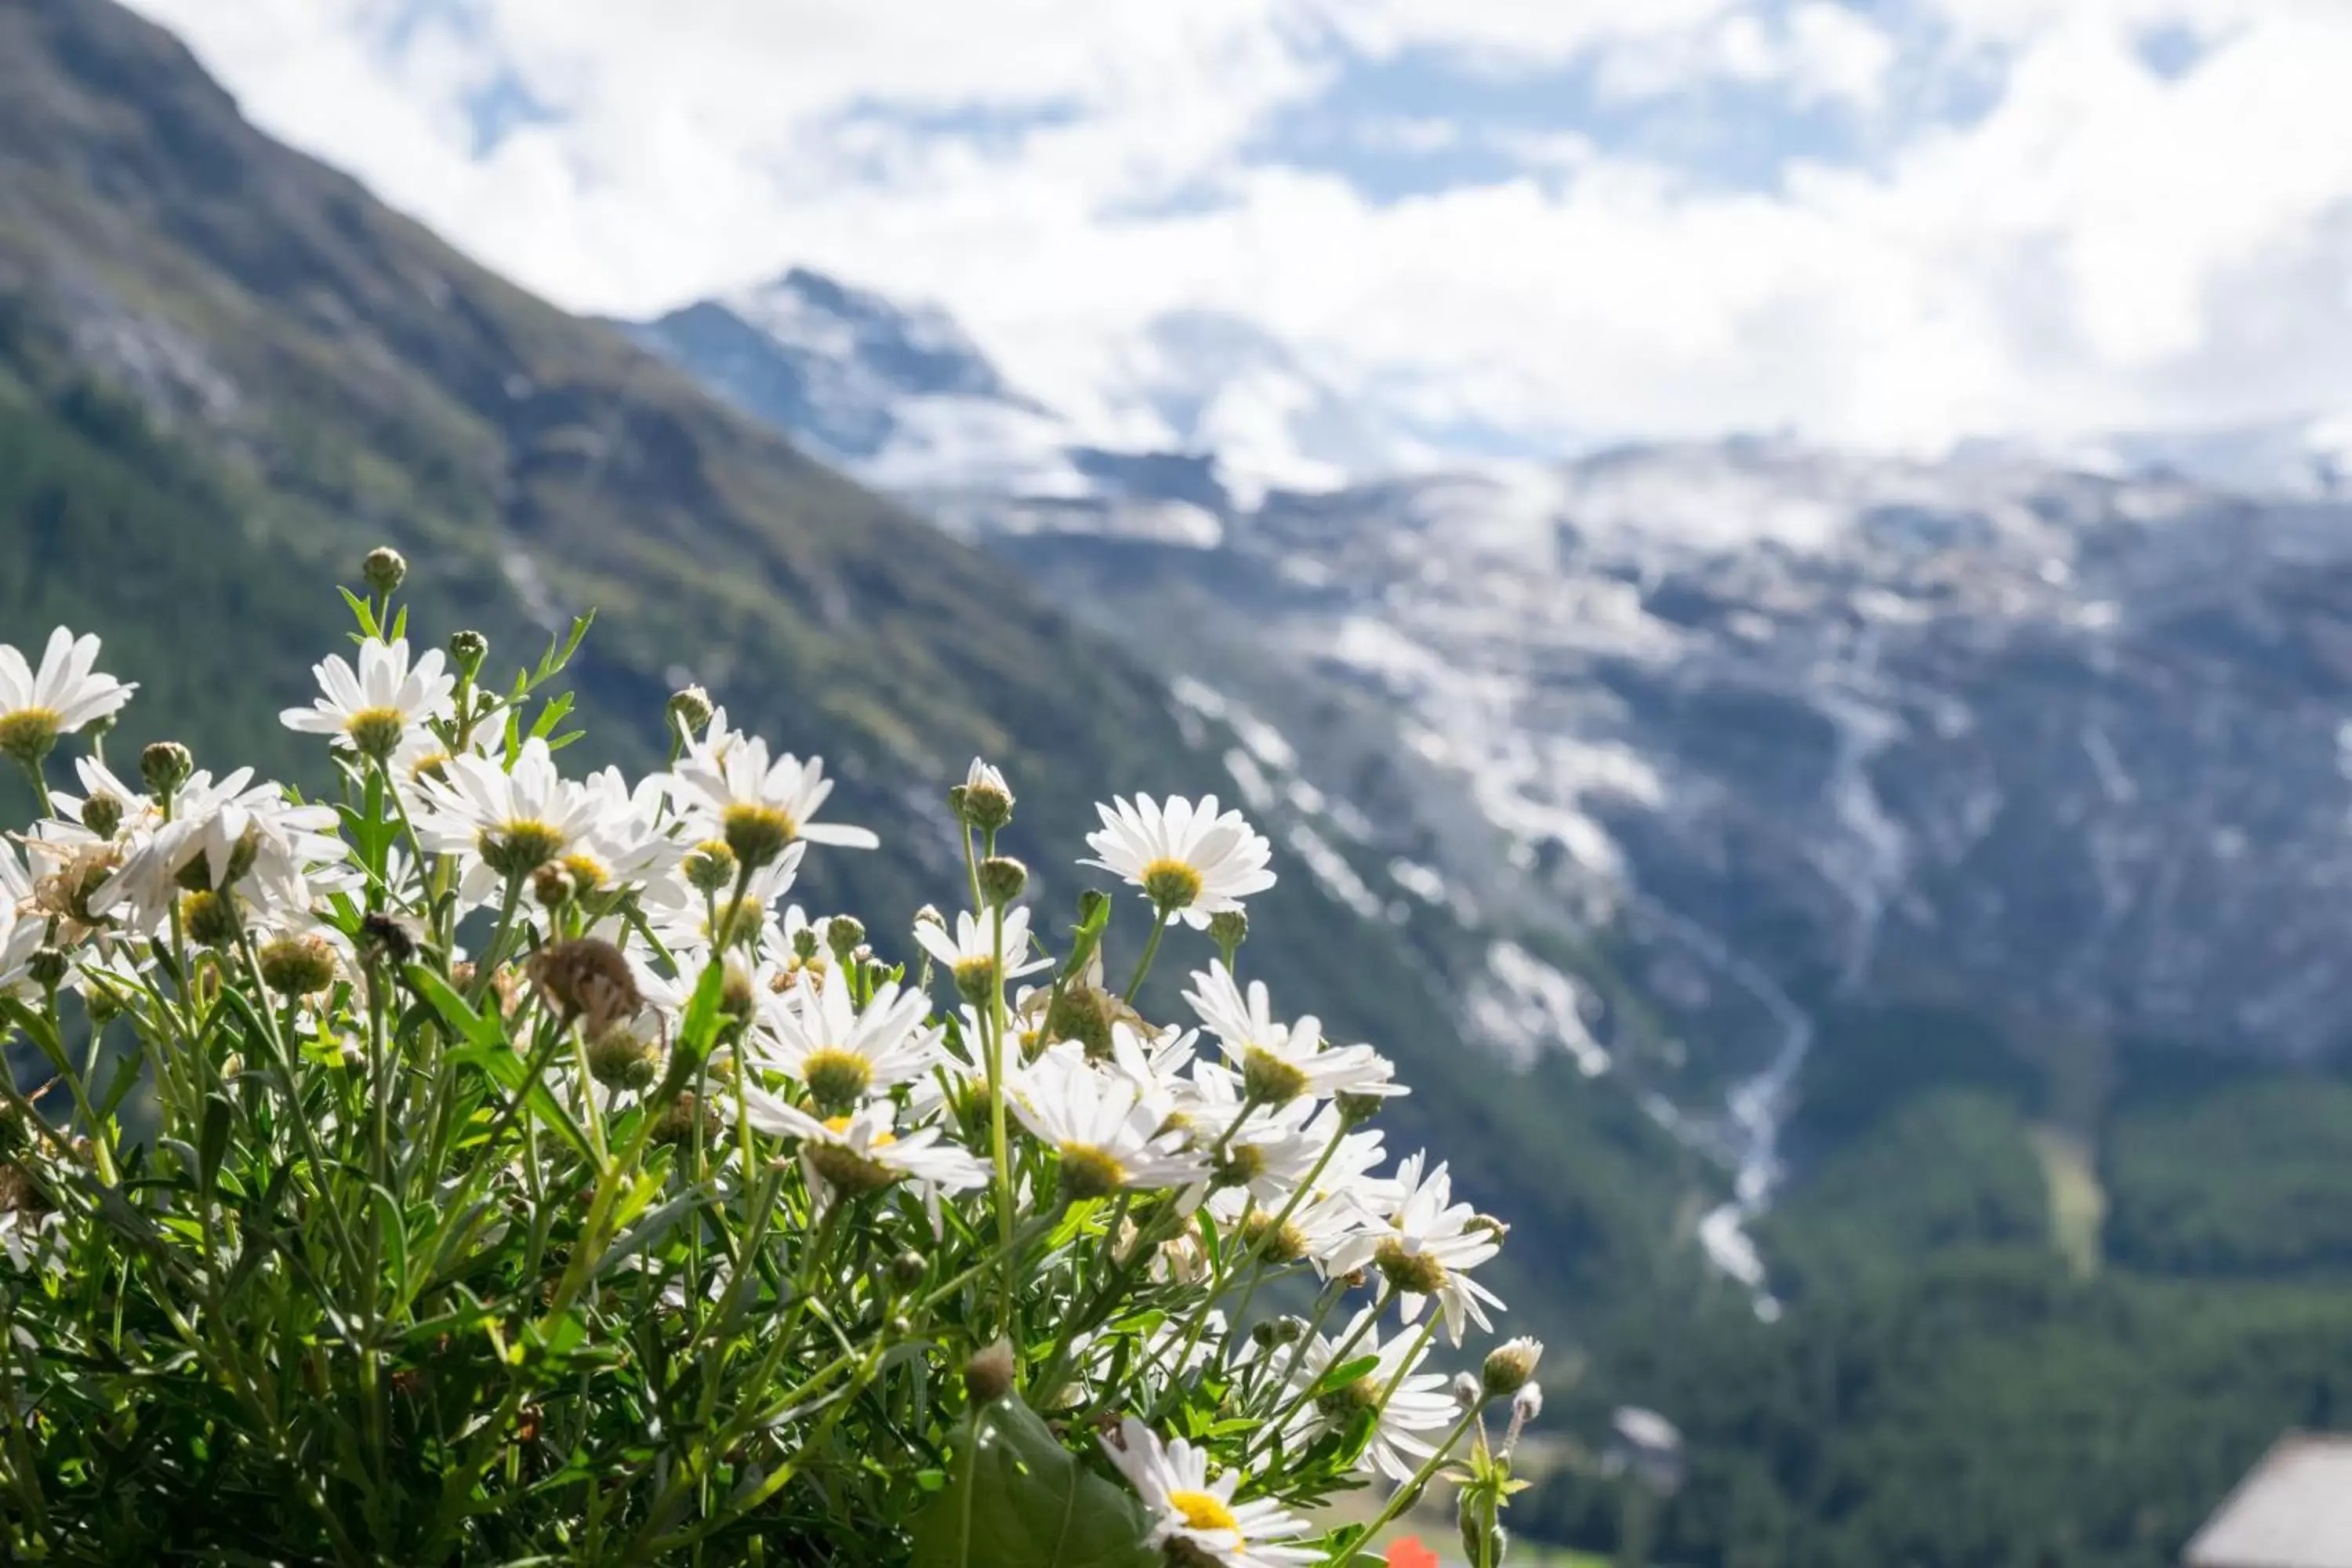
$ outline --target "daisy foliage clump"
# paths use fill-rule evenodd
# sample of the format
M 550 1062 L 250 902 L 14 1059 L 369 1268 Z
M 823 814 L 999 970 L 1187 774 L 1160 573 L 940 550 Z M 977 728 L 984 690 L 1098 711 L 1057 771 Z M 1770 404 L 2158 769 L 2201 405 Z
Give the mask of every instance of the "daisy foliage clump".
M 1013 782 L 982 761 L 947 795 L 963 872 L 905 930 L 793 902 L 805 859 L 872 848 L 876 835 L 830 816 L 824 763 L 739 731 L 698 688 L 668 704 L 669 764 L 642 778 L 566 769 L 572 696 L 556 689 L 586 622 L 508 685 L 485 684 L 480 635 L 413 652 L 396 555 L 369 559 L 352 657 L 327 657 L 282 721 L 316 751 L 309 791 L 162 742 L 110 760 L 105 741 L 134 688 L 98 670 L 99 641 L 58 629 L 35 663 L 0 646 L 0 750 L 30 782 L 34 814 L 0 844 L 0 1555 L 14 1563 L 785 1563 L 973 1568 L 1342 1564 L 1441 1477 L 1458 1485 L 1480 1568 L 1498 1562 L 1510 1441 L 1534 1405 L 1532 1342 L 1505 1343 L 1476 1374 L 1447 1363 L 1501 1304 L 1474 1276 L 1503 1239 L 1423 1153 L 1391 1161 L 1377 1117 L 1404 1088 L 1373 1045 L 1335 1043 L 1239 970 L 1247 900 L 1273 882 L 1266 839 L 1215 800 L 1122 798 L 1069 833 L 1070 859 L 1141 892 L 1147 912 L 1099 887 L 1057 921 L 998 841 L 1017 808 Z M 1146 1016 L 1156 962 L 1189 974 L 1175 1016 Z

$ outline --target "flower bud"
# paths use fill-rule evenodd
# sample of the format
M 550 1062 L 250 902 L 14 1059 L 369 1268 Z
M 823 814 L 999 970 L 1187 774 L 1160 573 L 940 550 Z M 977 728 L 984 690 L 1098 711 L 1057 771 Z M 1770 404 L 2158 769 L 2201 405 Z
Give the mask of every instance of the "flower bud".
M 1108 1060 L 1112 1051 L 1112 1026 L 1119 1012 L 1119 1004 L 1110 994 L 1092 986 L 1076 983 L 1066 987 L 1060 996 L 1053 999 L 1045 1022 L 1045 1037 L 1048 1043 L 1068 1040 L 1078 1040 L 1090 1061 Z
M 70 961 L 63 951 L 54 946 L 45 944 L 36 949 L 27 961 L 26 973 L 37 984 L 45 988 L 54 988 L 62 983 L 70 969 Z
M 1543 1404 L 1541 1384 L 1531 1380 L 1516 1392 L 1512 1397 L 1513 1420 L 1516 1424 L 1524 1425 L 1539 1417 Z
M 447 644 L 449 653 L 459 672 L 469 680 L 477 675 L 488 654 L 489 646 L 487 637 L 478 630 L 462 629 L 452 634 Z
M 1509 1341 L 1489 1352 L 1482 1366 L 1481 1382 L 1485 1394 L 1495 1398 L 1508 1398 L 1530 1382 L 1544 1348 L 1540 1340 L 1521 1336 Z
M 1091 923 L 1110 901 L 1109 895 L 1098 889 L 1087 889 L 1081 892 L 1077 905 L 1079 920 L 1082 924 Z
M 658 1074 L 658 1048 L 656 1042 L 624 1024 L 613 1026 L 589 1039 L 585 1051 L 589 1071 L 596 1080 L 611 1088 L 641 1090 L 652 1085 Z
M 709 723 L 715 710 L 713 702 L 706 689 L 698 685 L 690 685 L 675 691 L 667 700 L 667 711 L 671 722 L 691 734 L 699 733 Z
M 124 802 L 110 793 L 100 792 L 92 795 L 84 801 L 79 814 L 82 826 L 101 838 L 111 838 L 120 827 L 125 810 Z
M 950 803 L 964 824 L 985 834 L 996 832 L 1011 822 L 1015 800 L 1000 772 L 975 760 L 965 783 L 950 790 Z
M 1285 1315 L 1257 1322 L 1252 1326 L 1251 1334 L 1254 1342 L 1260 1349 L 1269 1349 L 1294 1344 L 1304 1337 L 1307 1326 L 1304 1321 L 1293 1315 Z
M 125 1005 L 109 986 L 92 985 L 85 989 L 82 999 L 84 1009 L 92 1026 L 102 1028 L 127 1011 Z
M 338 971 L 335 950 L 322 936 L 310 934 L 278 937 L 263 946 L 258 954 L 260 972 L 265 986 L 284 998 L 312 995 L 331 986 Z
M 199 891 L 186 894 L 181 906 L 184 927 L 189 939 L 204 946 L 226 950 L 236 942 L 242 926 L 234 894 L 224 891 Z
M 911 1249 L 901 1250 L 891 1261 L 888 1269 L 890 1282 L 895 1289 L 902 1291 L 911 1289 L 921 1283 L 929 1274 L 929 1263 L 922 1254 Z
M 715 896 L 727 890 L 736 879 L 740 863 L 733 851 L 721 840 L 713 839 L 700 842 L 687 853 L 682 861 L 682 871 L 689 885 L 705 895 Z
M 917 910 L 913 918 L 913 924 L 919 928 L 928 925 L 943 930 L 948 926 L 945 918 L 937 906 L 927 903 Z
M 816 960 L 819 945 L 818 933 L 814 926 L 803 926 L 793 932 L 792 940 L 795 955 L 804 965 Z
M 1505 1563 L 1507 1545 L 1507 1531 L 1498 1523 L 1488 1526 L 1482 1513 L 1469 1506 L 1466 1492 L 1459 1515 L 1460 1538 L 1466 1561 L 1498 1568 Z
M 1455 1374 L 1451 1386 L 1452 1397 L 1456 1405 L 1466 1411 L 1479 1405 L 1483 1396 L 1479 1376 L 1465 1371 Z
M 400 587 L 406 574 L 407 563 L 398 552 L 388 547 L 379 547 L 368 552 L 362 563 L 362 578 L 372 592 L 380 595 L 389 595 Z
M 141 775 L 151 792 L 161 797 L 169 796 L 193 773 L 193 760 L 189 750 L 183 744 L 173 742 L 155 742 L 145 747 L 141 755 Z
M 681 1145 L 691 1142 L 698 1125 L 707 1142 L 715 1141 L 724 1131 L 724 1125 L 715 1109 L 703 1105 L 693 1092 L 684 1091 L 656 1118 L 647 1134 L 654 1142 Z
M 964 1377 L 970 1398 L 974 1405 L 988 1405 L 1012 1392 L 1016 1370 L 1014 1352 L 1009 1341 L 1000 1339 L 973 1356 L 965 1368 Z
M 1228 959 L 1245 941 L 1248 931 L 1248 917 L 1243 910 L 1232 909 L 1219 911 L 1212 916 L 1207 930 L 1212 941 Z
M 1028 875 L 1025 866 L 1019 859 L 1004 856 L 992 856 L 981 861 L 977 873 L 982 898 L 991 906 L 1005 906 L 1019 899 L 1026 885 Z
M 577 891 L 575 879 L 571 872 L 560 864 L 550 863 L 540 866 L 532 874 L 533 896 L 541 908 L 551 910 L 557 910 L 572 901 Z
M 1384 1106 L 1386 1097 L 1350 1091 L 1342 1091 L 1335 1097 L 1334 1102 L 1344 1123 L 1350 1128 L 1360 1126 L 1376 1117 Z
M 755 1014 L 757 1003 L 755 984 L 751 973 L 737 963 L 729 962 L 724 969 L 720 1005 L 721 1013 L 736 1021 L 748 1023 Z
M 1475 1215 L 1465 1225 L 1465 1231 L 1486 1234 L 1493 1238 L 1498 1245 L 1507 1237 L 1510 1227 L 1507 1223 L 1495 1216 L 1482 1213 Z
M 853 962 L 857 949 L 864 942 L 866 933 L 863 923 L 854 916 L 835 915 L 827 921 L 825 935 L 827 944 L 837 960 L 845 965 Z

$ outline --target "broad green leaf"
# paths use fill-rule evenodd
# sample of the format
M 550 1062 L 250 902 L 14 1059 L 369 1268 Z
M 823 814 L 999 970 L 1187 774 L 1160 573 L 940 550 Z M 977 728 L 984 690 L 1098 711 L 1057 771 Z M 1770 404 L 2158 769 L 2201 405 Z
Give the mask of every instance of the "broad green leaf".
M 1143 1545 L 1148 1521 L 1133 1495 L 1083 1466 L 1016 1395 L 1008 1395 L 971 1413 L 945 1482 L 915 1521 L 909 1568 L 1154 1568 L 1159 1557 Z

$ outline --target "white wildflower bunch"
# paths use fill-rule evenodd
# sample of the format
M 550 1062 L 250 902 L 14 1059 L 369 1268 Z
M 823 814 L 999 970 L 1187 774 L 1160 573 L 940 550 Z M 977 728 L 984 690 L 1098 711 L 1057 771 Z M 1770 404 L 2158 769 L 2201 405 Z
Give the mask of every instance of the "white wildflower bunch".
M 1510 1444 L 1487 1446 L 1489 1405 L 1525 1424 L 1539 1345 L 1508 1341 L 1459 1392 L 1443 1358 L 1502 1305 L 1475 1277 L 1502 1238 L 1423 1153 L 1391 1164 L 1376 1116 L 1406 1089 L 1375 1046 L 1339 1043 L 1238 971 L 1247 902 L 1275 881 L 1267 839 L 1213 799 L 1122 797 L 1062 843 L 1024 823 L 1022 844 L 1139 890 L 1146 912 L 1097 887 L 1057 922 L 1011 845 L 1020 781 L 979 759 L 947 794 L 964 874 L 917 918 L 864 919 L 793 901 L 807 863 L 881 842 L 840 818 L 903 793 L 837 786 L 824 763 L 742 731 L 698 688 L 670 700 L 666 765 L 572 769 L 569 668 L 586 619 L 509 684 L 483 683 L 487 639 L 467 630 L 421 652 L 411 643 L 399 556 L 376 551 L 352 605 L 356 651 L 316 663 L 313 692 L 283 691 L 290 783 L 165 740 L 110 762 L 105 741 L 135 687 L 99 670 L 99 639 L 58 629 L 34 662 L 0 645 L 0 751 L 30 783 L 34 811 L 0 845 L 0 1554 L 11 1561 L 823 1563 L 1049 1568 L 1070 1564 L 1342 1565 L 1462 1455 L 1492 1540 Z M 1335 1526 L 1327 1504 L 1367 1486 L 1383 1500 Z

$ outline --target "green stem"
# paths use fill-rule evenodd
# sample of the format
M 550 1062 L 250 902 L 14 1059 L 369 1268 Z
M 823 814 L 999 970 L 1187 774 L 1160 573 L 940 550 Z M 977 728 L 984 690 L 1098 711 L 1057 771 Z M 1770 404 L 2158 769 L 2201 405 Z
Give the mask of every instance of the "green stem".
M 1173 913 L 1170 906 L 1156 906 L 1155 922 L 1139 961 L 1138 966 L 1123 994 L 1123 1000 L 1131 1005 L 1150 972 Z
M 1395 1490 L 1381 1511 L 1330 1568 L 1351 1568 L 1362 1548 L 1417 1499 L 1430 1479 L 1479 1417 L 1484 1406 L 1484 1400 L 1466 1410 L 1444 1440 L 1407 1482 Z

